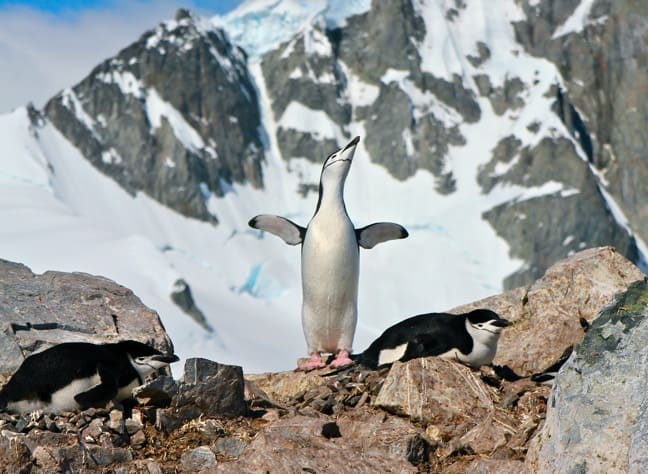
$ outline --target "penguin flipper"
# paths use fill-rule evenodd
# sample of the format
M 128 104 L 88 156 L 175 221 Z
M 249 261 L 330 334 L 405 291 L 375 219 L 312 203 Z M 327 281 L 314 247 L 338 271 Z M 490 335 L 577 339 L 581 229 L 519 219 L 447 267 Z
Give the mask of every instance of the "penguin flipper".
M 281 238 L 289 245 L 296 245 L 302 243 L 306 232 L 306 229 L 287 219 L 279 216 L 271 215 L 258 215 L 251 219 L 248 223 L 250 227 L 269 232 Z
M 118 392 L 118 387 L 116 378 L 111 374 L 109 372 L 105 366 L 99 366 L 98 371 L 101 381 L 100 383 L 91 389 L 80 393 L 74 396 L 75 401 L 80 405 L 83 410 L 90 408 L 100 408 L 104 407 L 115 397 Z
M 406 229 L 399 224 L 387 222 L 378 222 L 355 230 L 358 243 L 360 246 L 366 249 L 370 249 L 380 243 L 392 240 L 405 238 L 409 235 Z

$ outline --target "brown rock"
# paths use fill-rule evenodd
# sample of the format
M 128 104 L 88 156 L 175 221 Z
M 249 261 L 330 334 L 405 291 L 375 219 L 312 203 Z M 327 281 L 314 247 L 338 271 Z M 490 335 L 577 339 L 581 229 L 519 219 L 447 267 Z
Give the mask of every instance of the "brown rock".
M 293 418 L 281 420 L 267 427 L 260 433 L 237 461 L 219 464 L 215 472 L 273 472 L 291 473 L 318 472 L 357 473 L 396 472 L 400 473 L 417 472 L 417 468 L 407 461 L 408 440 L 418 432 L 404 420 L 395 417 L 386 419 L 381 416 L 366 417 L 362 419 L 340 418 L 336 420 L 343 437 L 328 439 L 321 434 L 323 424 L 331 421 L 329 417 L 317 418 L 297 416 Z
M 485 384 L 480 377 L 480 372 L 476 372 L 456 362 L 432 357 L 411 360 L 405 363 L 394 363 L 373 405 L 399 415 L 404 416 L 428 426 L 428 434 L 433 441 L 449 440 L 444 454 L 468 448 L 474 453 L 490 453 L 506 445 L 511 435 L 516 432 L 517 422 L 504 410 L 495 404 L 499 399 L 497 390 Z
M 283 372 L 279 373 L 245 374 L 245 379 L 251 382 L 273 400 L 284 402 L 295 397 L 301 393 L 326 383 L 326 379 L 322 378 L 322 374 L 325 374 L 331 371 L 330 369 L 322 369 L 306 373 L 302 372 Z
M 604 307 L 613 301 L 615 294 L 625 290 L 630 283 L 643 278 L 643 273 L 627 259 L 610 247 L 600 247 L 580 252 L 551 266 L 543 277 L 528 288 L 519 288 L 466 305 L 456 308 L 450 312 L 459 313 L 482 307 L 491 309 L 515 323 L 504 331 L 499 341 L 498 352 L 493 362 L 499 365 L 507 365 L 520 375 L 528 375 L 542 370 L 556 361 L 567 347 L 579 343 L 585 334 L 580 319 L 591 322 Z

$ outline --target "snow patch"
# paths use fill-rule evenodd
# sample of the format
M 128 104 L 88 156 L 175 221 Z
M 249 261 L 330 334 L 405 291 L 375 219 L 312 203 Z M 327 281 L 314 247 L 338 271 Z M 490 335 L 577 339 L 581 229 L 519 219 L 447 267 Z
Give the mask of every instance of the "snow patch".
M 564 23 L 557 28 L 551 38 L 554 39 L 573 33 L 578 33 L 584 30 L 589 24 L 600 23 L 607 21 L 607 16 L 602 17 L 595 20 L 590 20 L 590 14 L 595 1 L 596 0 L 582 0 L 570 17 L 567 18 Z
M 175 136 L 180 140 L 187 149 L 197 152 L 205 147 L 204 141 L 200 135 L 184 118 L 180 112 L 169 103 L 163 100 L 154 88 L 149 88 L 146 92 L 146 102 L 145 109 L 153 130 L 162 126 L 162 117 L 166 118 L 173 131 Z
M 310 134 L 317 140 L 332 139 L 340 142 L 344 140 L 344 136 L 340 128 L 324 111 L 312 109 L 296 101 L 292 101 L 285 110 L 281 118 L 278 122 L 278 126 L 287 129 L 291 129 Z

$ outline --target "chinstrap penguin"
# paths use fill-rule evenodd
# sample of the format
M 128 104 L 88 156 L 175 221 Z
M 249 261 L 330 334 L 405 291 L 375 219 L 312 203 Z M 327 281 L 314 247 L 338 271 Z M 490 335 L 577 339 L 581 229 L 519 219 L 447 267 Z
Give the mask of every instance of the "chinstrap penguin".
M 496 353 L 498 341 L 502 330 L 511 324 L 508 320 L 502 318 L 495 312 L 485 309 L 478 309 L 464 314 L 432 313 L 413 316 L 392 326 L 386 330 L 362 353 L 353 357 L 358 363 L 373 369 L 398 361 L 402 362 L 420 357 L 437 356 L 456 360 L 473 368 L 477 368 L 491 363 Z
M 343 195 L 345 182 L 360 137 L 356 137 L 344 147 L 328 156 L 323 164 L 320 177 L 319 198 L 314 215 L 306 228 L 282 217 L 271 215 L 259 215 L 248 221 L 251 227 L 275 234 L 291 245 L 302 244 L 301 274 L 303 295 L 302 314 L 302 325 L 311 358 L 296 369 L 306 371 L 324 367 L 326 363 L 321 353 L 330 353 L 336 355 L 330 366 L 338 368 L 353 364 L 350 356 L 357 320 L 357 297 L 359 273 L 359 247 L 369 249 L 382 242 L 408 237 L 406 229 L 399 224 L 385 222 L 375 223 L 356 230 L 347 213 Z
M 82 342 L 62 343 L 30 356 L 24 360 L 20 367 L 0 392 L 0 409 L 18 413 L 26 413 L 37 411 L 52 413 L 106 407 L 109 402 L 119 403 L 131 397 L 132 388 L 143 384 L 147 376 L 180 359 L 174 354 L 167 355 L 143 343 L 130 340 L 115 343 L 97 344 Z

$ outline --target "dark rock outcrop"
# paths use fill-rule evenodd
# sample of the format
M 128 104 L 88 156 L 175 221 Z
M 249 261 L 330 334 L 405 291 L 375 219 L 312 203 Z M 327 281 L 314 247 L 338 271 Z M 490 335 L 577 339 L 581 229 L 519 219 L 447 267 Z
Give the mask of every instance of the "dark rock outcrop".
M 174 284 L 173 290 L 171 296 L 172 301 L 196 322 L 209 332 L 213 332 L 213 329 L 207 320 L 203 312 L 196 304 L 189 285 L 184 279 L 178 279 Z
M 621 205 L 633 228 L 646 240 L 648 233 L 648 188 L 645 184 L 648 180 L 648 136 L 643 125 L 648 114 L 648 103 L 641 98 L 648 85 L 648 43 L 645 39 L 645 32 L 648 27 L 648 4 L 641 0 L 612 1 L 604 0 L 593 3 L 583 29 L 562 34 L 560 28 L 580 4 L 578 0 L 558 2 L 545 0 L 538 2 L 520 2 L 528 19 L 514 24 L 517 39 L 533 55 L 549 59 L 556 65 L 565 81 L 565 90 L 556 91 L 558 112 L 569 130 L 582 145 L 591 163 L 603 172 L 608 183 L 607 187 Z
M 248 72 L 245 52 L 229 43 L 223 31 L 208 27 L 185 11 L 181 11 L 176 20 L 162 23 L 155 29 L 144 34 L 139 40 L 95 68 L 88 77 L 72 88 L 66 89 L 48 102 L 45 108 L 46 116 L 84 155 L 98 169 L 110 176 L 131 193 L 142 191 L 167 206 L 187 216 L 214 221 L 218 218 L 210 213 L 205 202 L 211 194 L 222 196 L 233 183 L 247 182 L 256 187 L 262 186 L 261 164 L 264 154 L 259 131 L 260 122 L 257 95 Z
M 625 256 L 635 262 L 639 257 L 635 240 L 611 213 L 599 188 L 599 184 L 588 168 L 587 163 L 580 158 L 572 143 L 566 139 L 543 139 L 533 148 L 519 148 L 520 142 L 512 135 L 502 140 L 493 152 L 493 159 L 481 169 L 478 178 L 484 192 L 489 193 L 495 185 L 516 185 L 526 188 L 560 183 L 563 190 L 537 197 L 530 197 L 501 204 L 484 213 L 484 217 L 511 246 L 511 254 L 527 262 L 524 267 L 506 278 L 504 282 L 506 288 L 514 288 L 541 277 L 549 265 L 569 254 L 583 249 L 612 244 Z M 504 163 L 506 171 L 496 174 L 495 169 Z M 561 169 L 560 174 L 556 175 L 556 169 Z

